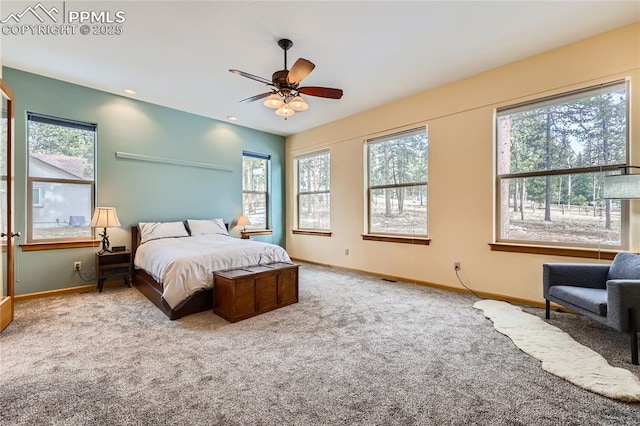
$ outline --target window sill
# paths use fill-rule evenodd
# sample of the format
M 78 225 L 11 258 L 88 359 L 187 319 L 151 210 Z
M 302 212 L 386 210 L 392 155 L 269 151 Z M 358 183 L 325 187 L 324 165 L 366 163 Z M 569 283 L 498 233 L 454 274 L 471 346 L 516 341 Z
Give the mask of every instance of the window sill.
M 19 244 L 23 252 L 33 251 L 52 250 L 63 249 L 82 248 L 86 248 L 90 247 L 97 248 L 100 244 L 101 240 L 80 240 L 76 241 L 67 241 L 45 242 L 31 243 Z
M 292 231 L 293 234 L 300 235 L 316 236 L 331 237 L 333 232 L 329 231 L 309 230 L 294 229 Z
M 523 253 L 572 257 L 598 259 L 612 260 L 619 251 L 620 250 L 601 250 L 590 248 L 573 248 L 549 246 L 539 246 L 519 244 L 509 243 L 489 243 L 492 251 Z
M 430 238 L 424 237 L 395 236 L 380 235 L 370 234 L 362 234 L 362 240 L 385 242 L 402 243 L 407 244 L 426 245 L 430 245 Z

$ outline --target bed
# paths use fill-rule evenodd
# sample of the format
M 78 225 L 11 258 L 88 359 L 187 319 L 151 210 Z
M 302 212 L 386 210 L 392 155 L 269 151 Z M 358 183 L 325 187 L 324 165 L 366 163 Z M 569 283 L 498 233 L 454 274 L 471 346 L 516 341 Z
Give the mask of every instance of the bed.
M 172 320 L 195 313 L 213 309 L 213 271 L 244 267 L 277 262 L 290 262 L 289 256 L 282 247 L 272 244 L 235 238 L 228 236 L 226 224 L 219 219 L 209 221 L 201 220 L 190 220 L 182 222 L 144 223 L 131 227 L 131 239 L 134 286 Z

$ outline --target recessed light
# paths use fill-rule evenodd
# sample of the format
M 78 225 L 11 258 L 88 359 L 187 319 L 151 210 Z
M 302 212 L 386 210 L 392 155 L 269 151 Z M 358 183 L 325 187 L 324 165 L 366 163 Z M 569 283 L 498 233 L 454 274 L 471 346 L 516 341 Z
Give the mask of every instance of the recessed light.
M 131 95 L 135 95 L 136 93 L 136 91 L 131 89 L 124 89 L 124 92 Z
M 227 119 L 230 121 L 237 121 L 237 117 L 233 116 L 227 116 Z

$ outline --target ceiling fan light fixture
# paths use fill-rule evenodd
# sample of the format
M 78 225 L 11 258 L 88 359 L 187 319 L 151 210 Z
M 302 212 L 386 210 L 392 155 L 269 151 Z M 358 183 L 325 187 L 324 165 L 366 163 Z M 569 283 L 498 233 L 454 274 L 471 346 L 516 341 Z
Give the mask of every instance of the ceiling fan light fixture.
M 266 107 L 275 109 L 283 107 L 285 104 L 283 101 L 277 94 L 274 93 L 267 97 L 263 103 Z
M 285 105 L 279 108 L 275 111 L 276 115 L 287 118 L 288 117 L 295 115 L 295 111 L 286 104 Z
M 303 98 L 299 96 L 295 96 L 289 103 L 289 105 L 293 110 L 298 111 L 303 111 L 308 110 L 309 106 Z
M 262 100 L 264 106 L 275 110 L 276 115 L 286 118 L 293 116 L 296 112 L 308 110 L 309 104 L 299 95 L 311 96 L 332 99 L 341 99 L 344 92 L 340 89 L 317 86 L 309 86 L 299 87 L 300 83 L 314 70 L 315 64 L 305 58 L 299 58 L 289 70 L 287 63 L 287 51 L 294 45 L 290 39 L 281 39 L 277 43 L 284 52 L 284 67 L 272 74 L 271 80 L 235 69 L 228 69 L 232 73 L 250 79 L 269 86 L 269 91 L 241 100 L 240 102 L 251 102 Z

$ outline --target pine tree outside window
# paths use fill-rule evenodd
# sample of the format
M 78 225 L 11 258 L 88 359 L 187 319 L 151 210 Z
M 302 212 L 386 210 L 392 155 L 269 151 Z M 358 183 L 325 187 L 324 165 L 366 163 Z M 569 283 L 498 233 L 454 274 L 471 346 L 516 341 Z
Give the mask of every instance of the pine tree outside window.
M 367 149 L 368 185 L 367 190 L 368 234 L 420 237 L 426 237 L 428 232 L 428 139 L 425 126 L 415 129 L 367 140 Z
M 497 110 L 496 131 L 497 154 L 496 241 L 504 242 L 575 247 L 626 249 L 628 245 L 628 203 L 620 200 L 606 200 L 602 198 L 603 177 L 608 174 L 619 174 L 628 161 L 628 92 L 624 80 L 602 85 Z
M 329 150 L 303 155 L 296 158 L 297 166 L 297 199 L 298 229 L 304 230 L 325 231 L 330 230 L 330 155 Z
M 242 177 L 243 187 L 243 215 L 248 217 L 251 222 L 247 229 L 253 230 L 268 229 L 268 223 L 269 176 L 269 168 L 270 156 L 262 154 L 247 152 L 243 152 L 243 173 Z

